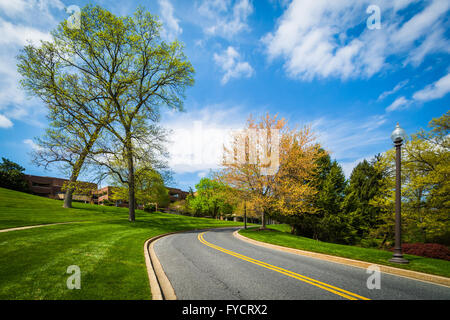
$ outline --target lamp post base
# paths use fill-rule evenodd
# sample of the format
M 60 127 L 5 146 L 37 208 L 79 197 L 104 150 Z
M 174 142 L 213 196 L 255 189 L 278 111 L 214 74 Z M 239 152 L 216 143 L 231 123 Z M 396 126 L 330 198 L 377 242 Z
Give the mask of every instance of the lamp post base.
M 390 259 L 389 262 L 401 264 L 407 264 L 410 262 L 402 257 L 394 257 Z

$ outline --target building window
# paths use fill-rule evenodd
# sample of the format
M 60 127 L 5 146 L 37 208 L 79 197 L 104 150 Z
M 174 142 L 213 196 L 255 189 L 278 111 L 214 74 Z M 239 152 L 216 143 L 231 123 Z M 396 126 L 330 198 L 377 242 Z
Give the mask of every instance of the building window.
M 37 187 L 50 187 L 50 184 L 46 183 L 48 184 L 42 183 L 32 182 L 32 186 Z

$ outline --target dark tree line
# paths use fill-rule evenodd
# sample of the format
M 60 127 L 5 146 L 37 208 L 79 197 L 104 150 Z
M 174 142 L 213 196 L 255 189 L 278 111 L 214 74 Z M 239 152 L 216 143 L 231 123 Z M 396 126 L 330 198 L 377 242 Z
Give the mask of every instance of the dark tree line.
M 2 156 L 2 161 L 0 164 L 0 187 L 14 190 L 18 191 L 27 192 L 29 191 L 28 185 L 24 179 L 24 174 L 25 168 L 24 168 L 18 164 L 11 161 L 3 157 Z

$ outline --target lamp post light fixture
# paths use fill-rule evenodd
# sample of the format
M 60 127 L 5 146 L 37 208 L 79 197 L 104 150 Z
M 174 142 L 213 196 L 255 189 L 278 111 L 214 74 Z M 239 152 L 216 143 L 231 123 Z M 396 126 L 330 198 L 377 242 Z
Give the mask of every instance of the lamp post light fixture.
M 405 130 L 400 127 L 398 123 L 397 123 L 396 127 L 392 133 L 391 138 L 396 148 L 396 184 L 395 207 L 395 245 L 393 257 L 388 261 L 395 263 L 406 264 L 410 262 L 403 258 L 401 244 L 401 147 L 404 141 L 407 137 Z

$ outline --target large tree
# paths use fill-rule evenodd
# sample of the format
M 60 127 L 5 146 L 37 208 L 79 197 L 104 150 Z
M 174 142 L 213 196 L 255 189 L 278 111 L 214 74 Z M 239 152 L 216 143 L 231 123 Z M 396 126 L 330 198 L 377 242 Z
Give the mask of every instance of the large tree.
M 236 204 L 232 196 L 234 193 L 230 187 L 216 180 L 204 177 L 196 186 L 196 193 L 194 196 L 190 195 L 189 198 L 188 203 L 191 210 L 196 215 L 210 216 L 216 218 L 232 215 L 233 209 Z
M 351 237 L 351 231 L 348 216 L 340 209 L 345 196 L 346 182 L 345 176 L 342 169 L 335 159 L 331 164 L 330 171 L 321 185 L 317 195 L 315 204 L 321 215 L 320 226 L 321 231 L 319 237 L 321 240 L 326 241 L 342 243 L 347 243 L 349 238 Z
M 268 114 L 259 121 L 257 121 L 251 117 L 247 120 L 247 126 L 244 130 L 234 133 L 230 146 L 224 146 L 224 158 L 223 162 L 224 170 L 220 173 L 221 180 L 233 188 L 247 193 L 251 198 L 255 208 L 260 212 L 261 218 L 261 229 L 265 228 L 267 214 L 271 212 L 275 182 L 275 176 L 274 172 L 268 172 L 267 166 L 272 164 L 271 153 L 279 150 L 279 132 L 285 128 L 285 119 L 278 119 L 277 116 L 272 117 Z M 277 152 L 275 161 L 279 161 L 279 156 Z
M 160 37 L 161 26 L 156 17 L 140 8 L 131 16 L 119 17 L 97 6 L 86 6 L 81 11 L 80 28 L 74 28 L 66 22 L 61 23 L 52 34 L 54 42 L 43 45 L 49 56 L 56 58 L 58 64 L 66 67 L 67 77 L 64 79 L 56 78 L 57 82 L 63 80 L 71 102 L 75 105 L 77 99 L 92 101 L 104 117 L 111 112 L 115 120 L 104 123 L 105 127 L 112 135 L 117 146 L 116 151 L 120 151 L 127 163 L 127 180 L 129 195 L 129 221 L 135 221 L 135 172 L 136 150 L 147 142 L 140 140 L 149 123 L 158 119 L 158 109 L 162 105 L 181 111 L 183 104 L 182 100 L 185 87 L 193 84 L 193 68 L 183 53 L 183 46 L 177 41 L 166 43 Z
M 165 182 L 163 176 L 157 171 L 152 168 L 138 167 L 136 170 L 136 181 L 135 188 L 136 186 L 135 199 L 136 203 L 146 206 L 152 204 L 156 204 L 158 208 L 167 207 L 170 201 L 168 189 L 165 186 Z M 129 201 L 129 194 L 128 185 L 118 181 L 114 185 L 118 187 L 113 190 L 112 200 L 116 200 Z
M 450 111 L 442 116 L 429 122 L 429 130 L 421 130 L 411 136 L 402 149 L 402 225 L 404 229 L 404 237 L 406 241 L 417 242 L 426 242 L 430 241 L 450 243 L 449 217 L 450 199 L 450 141 L 449 137 L 450 125 Z M 391 149 L 382 155 L 376 166 L 383 175 L 381 180 L 382 194 L 374 199 L 372 203 L 382 211 L 382 222 L 374 232 L 374 236 L 382 236 L 384 241 L 391 240 L 394 236 L 395 170 L 395 150 Z
M 156 123 L 151 124 L 144 122 L 140 122 L 135 124 L 133 137 L 138 144 L 134 147 L 133 161 L 135 178 L 134 185 L 135 189 L 134 194 L 134 206 L 137 204 L 159 203 L 159 207 L 167 205 L 165 184 L 172 182 L 172 174 L 168 167 L 167 160 L 169 156 L 166 147 L 169 132 Z M 97 142 L 99 153 L 91 153 L 88 158 L 89 162 L 97 169 L 97 180 L 100 181 L 106 180 L 118 187 L 114 199 L 127 201 L 130 207 L 132 204 L 130 198 L 129 168 L 128 163 L 127 152 L 116 136 L 108 131 L 99 138 Z
M 429 131 L 421 129 L 417 133 L 412 135 L 410 140 L 405 146 L 405 161 L 406 170 L 412 173 L 411 182 L 417 190 L 422 190 L 422 195 L 426 200 L 428 207 L 440 210 L 450 210 L 450 179 L 450 112 L 448 110 L 445 114 L 438 118 L 432 119 L 429 124 Z
M 248 196 L 254 208 L 260 212 L 262 223 L 261 229 L 265 228 L 267 214 L 276 214 L 280 217 L 292 217 L 308 213 L 314 213 L 314 209 L 311 203 L 315 190 L 311 183 L 313 171 L 315 167 L 315 161 L 319 153 L 318 146 L 313 143 L 314 138 L 310 130 L 306 128 L 300 130 L 287 128 L 285 119 L 280 119 L 276 116 L 272 117 L 268 114 L 257 121 L 250 118 L 246 129 L 236 135 L 229 147 L 224 149 L 224 168 L 221 174 L 223 181 Z
M 357 241 L 368 236 L 372 230 L 380 224 L 381 213 L 379 208 L 371 203 L 374 199 L 382 194 L 382 172 L 376 168 L 376 164 L 379 159 L 378 155 L 371 161 L 364 160 L 357 165 L 353 170 L 350 177 L 349 184 L 345 191 L 345 197 L 342 204 L 342 209 L 349 219 L 352 229 L 355 230 L 354 239 L 348 239 L 349 242 Z
M 56 39 L 63 37 L 61 29 L 67 28 L 66 22 L 62 22 L 59 28 L 51 34 L 53 39 L 51 42 L 42 41 L 40 45 L 30 44 L 24 47 L 18 57 L 18 70 L 22 77 L 21 82 L 22 87 L 30 94 L 39 97 L 48 107 L 48 115 L 49 125 L 43 136 L 35 139 L 38 147 L 33 152 L 33 163 L 46 168 L 51 165 L 56 164 L 68 171 L 69 179 L 65 186 L 65 195 L 63 207 L 71 208 L 73 193 L 77 187 L 77 180 L 85 164 L 87 156 L 94 151 L 94 146 L 106 124 L 112 121 L 114 116 L 111 111 L 110 102 L 98 87 L 97 83 L 92 80 L 92 74 L 83 69 L 74 69 L 72 60 L 66 61 L 69 57 L 64 43 Z M 66 35 L 65 42 L 74 41 L 73 37 Z M 76 51 L 72 53 L 72 57 L 77 55 Z
M 280 147 L 279 151 L 280 157 L 280 161 L 279 168 L 275 176 L 275 180 L 273 210 L 282 217 L 293 218 L 317 214 L 317 209 L 314 205 L 314 199 L 317 193 L 317 188 L 314 184 L 314 172 L 317 166 L 317 160 L 322 153 L 320 146 L 315 142 L 315 138 L 309 127 L 299 129 L 293 129 L 287 130 L 280 136 Z
M 346 188 L 346 180 L 342 169 L 336 160 L 331 161 L 330 155 L 325 150 L 321 150 L 321 155 L 316 161 L 316 166 L 312 183 L 317 191 L 314 197 L 313 204 L 317 212 L 313 215 L 304 215 L 297 225 L 296 233 L 324 241 L 335 242 L 346 242 L 346 239 L 349 234 L 347 217 L 341 209 L 341 205 L 344 198 L 344 192 Z
M 51 165 L 56 164 L 64 171 L 68 171 L 69 181 L 64 184 L 65 195 L 63 205 L 63 207 L 68 208 L 72 207 L 72 198 L 74 193 L 79 187 L 81 183 L 77 181 L 83 169 L 86 169 L 86 161 L 89 154 L 102 153 L 96 146 L 96 141 L 101 134 L 104 128 L 104 119 L 99 122 L 94 123 L 87 121 L 81 117 L 67 115 L 63 112 L 56 113 L 51 111 L 49 117 L 52 121 L 43 136 L 35 139 L 37 147 L 32 153 L 34 163 L 38 165 L 47 168 Z

